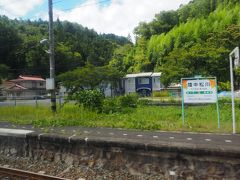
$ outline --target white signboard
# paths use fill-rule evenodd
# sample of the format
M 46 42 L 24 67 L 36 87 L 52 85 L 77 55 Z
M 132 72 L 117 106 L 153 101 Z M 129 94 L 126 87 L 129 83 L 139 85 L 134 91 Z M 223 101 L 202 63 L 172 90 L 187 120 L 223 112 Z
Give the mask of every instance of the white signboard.
M 46 81 L 46 90 L 54 90 L 54 83 L 55 83 L 53 78 L 47 78 Z
M 214 79 L 182 79 L 183 100 L 184 102 L 185 103 L 216 103 L 217 101 L 217 97 L 216 80 Z

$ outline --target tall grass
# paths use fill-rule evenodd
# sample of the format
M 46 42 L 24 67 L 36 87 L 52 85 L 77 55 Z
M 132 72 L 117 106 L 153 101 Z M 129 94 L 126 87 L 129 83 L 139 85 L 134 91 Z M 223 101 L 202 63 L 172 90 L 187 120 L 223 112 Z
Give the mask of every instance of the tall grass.
M 87 110 L 72 104 L 66 104 L 63 108 L 59 109 L 56 114 L 52 114 L 50 108 L 45 106 L 33 107 L 28 106 L 6 107 L 0 107 L 0 121 L 5 121 L 20 124 L 31 124 L 37 127 L 67 126 L 105 127 L 122 128 L 134 129 L 151 130 L 183 131 L 210 132 L 231 132 L 232 125 L 231 116 L 231 106 L 229 105 L 220 104 L 221 127 L 218 130 L 217 123 L 217 114 L 215 105 L 185 107 L 185 125 L 183 126 L 182 122 L 181 107 L 169 106 L 165 107 L 159 106 L 140 106 L 135 109 L 127 109 L 127 112 L 123 113 L 101 114 Z M 240 110 L 237 106 L 236 111 L 237 131 L 240 132 Z

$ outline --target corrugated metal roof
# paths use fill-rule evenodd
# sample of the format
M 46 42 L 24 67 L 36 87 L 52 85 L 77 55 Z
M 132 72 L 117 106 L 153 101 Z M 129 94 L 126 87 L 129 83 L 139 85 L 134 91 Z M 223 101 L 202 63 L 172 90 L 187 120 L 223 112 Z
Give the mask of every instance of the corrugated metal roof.
M 156 77 L 161 76 L 162 73 L 160 72 L 155 72 L 154 73 L 153 72 L 151 76 L 153 77 Z
M 130 78 L 141 77 L 147 77 L 151 76 L 152 72 L 145 72 L 147 73 L 142 73 L 132 74 L 128 74 L 127 73 L 126 78 Z
M 161 76 L 161 72 L 153 72 L 155 73 L 151 72 L 145 72 L 143 73 L 129 74 L 126 75 L 125 78 L 129 78 L 142 77 L 152 77 Z
M 137 74 L 128 74 L 124 77 L 127 78 L 133 78 L 137 77 Z

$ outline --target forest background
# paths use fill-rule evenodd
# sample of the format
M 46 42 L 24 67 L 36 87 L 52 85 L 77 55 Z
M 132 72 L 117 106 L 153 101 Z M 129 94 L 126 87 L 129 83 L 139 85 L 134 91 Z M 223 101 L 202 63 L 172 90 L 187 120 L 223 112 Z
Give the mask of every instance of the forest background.
M 72 80 L 74 75 L 89 74 L 92 78 L 92 72 L 100 73 L 105 72 L 104 76 L 116 79 L 114 75 L 119 77 L 129 73 L 148 72 L 153 71 L 158 72 L 162 72 L 161 82 L 166 86 L 173 82 L 179 82 L 182 77 L 190 77 L 195 75 L 210 76 L 216 76 L 218 80 L 221 89 L 226 91 L 229 87 L 229 62 L 228 55 L 231 50 L 240 44 L 240 4 L 239 0 L 193 0 L 189 4 L 181 6 L 175 11 L 165 11 L 159 12 L 151 22 L 142 22 L 136 27 L 134 31 L 136 42 L 132 43 L 130 37 L 122 37 L 112 34 L 99 34 L 95 31 L 84 27 L 78 24 L 65 21 L 58 21 L 54 22 L 55 45 L 56 73 L 66 81 Z M 7 79 L 16 78 L 19 74 L 35 75 L 39 75 L 45 78 L 49 76 L 49 66 L 48 55 L 44 52 L 49 48 L 40 44 L 40 40 L 48 37 L 48 22 L 44 21 L 40 19 L 35 21 L 25 20 L 12 20 L 5 16 L 0 16 L 0 79 Z M 240 83 L 240 70 L 235 70 L 236 81 Z M 104 71 L 98 71 L 99 68 Z

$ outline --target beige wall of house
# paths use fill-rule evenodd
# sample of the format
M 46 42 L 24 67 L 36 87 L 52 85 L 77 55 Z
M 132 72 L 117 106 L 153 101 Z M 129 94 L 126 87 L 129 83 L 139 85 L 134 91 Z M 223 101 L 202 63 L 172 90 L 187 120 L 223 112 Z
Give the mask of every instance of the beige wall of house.
M 21 81 L 23 82 L 19 82 L 18 84 L 26 88 L 33 89 L 46 89 L 46 82 L 44 81 Z
M 47 93 L 46 88 L 46 81 L 42 78 L 38 76 L 23 76 L 21 75 L 16 79 L 6 81 L 2 84 L 1 91 L 1 95 L 6 97 L 10 99 L 15 97 L 24 99 L 26 98 L 31 99 L 37 96 L 37 97 L 48 94 Z

